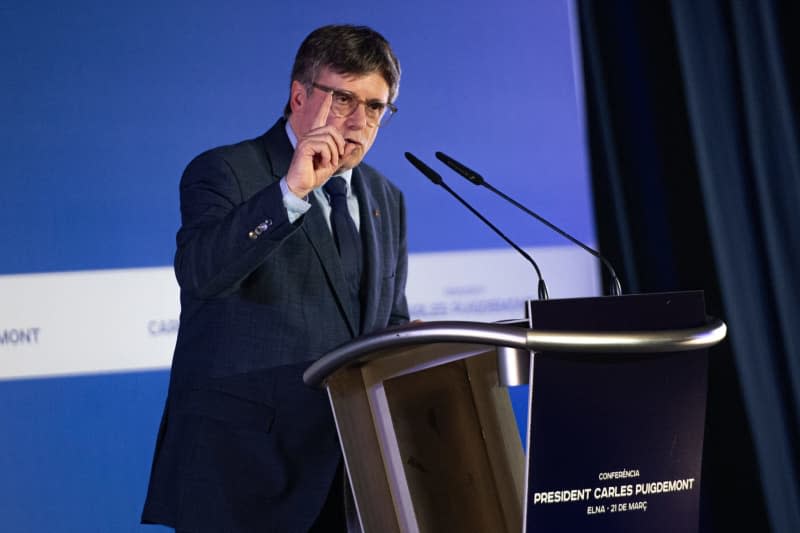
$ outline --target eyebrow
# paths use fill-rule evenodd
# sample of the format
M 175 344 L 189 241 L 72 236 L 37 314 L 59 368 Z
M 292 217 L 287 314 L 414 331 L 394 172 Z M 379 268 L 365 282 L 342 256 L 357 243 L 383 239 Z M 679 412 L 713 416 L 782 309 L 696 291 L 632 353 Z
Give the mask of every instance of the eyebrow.
M 387 102 L 377 98 L 373 99 L 361 99 L 359 96 L 352 92 L 347 90 L 331 88 L 332 92 L 335 94 L 342 94 L 356 99 L 365 101 L 367 103 L 380 103 L 386 105 Z

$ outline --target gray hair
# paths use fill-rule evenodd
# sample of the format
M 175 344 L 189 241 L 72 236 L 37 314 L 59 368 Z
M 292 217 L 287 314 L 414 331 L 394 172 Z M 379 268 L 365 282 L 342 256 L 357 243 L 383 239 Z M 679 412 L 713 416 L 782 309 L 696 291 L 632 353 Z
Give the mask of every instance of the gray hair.
M 324 67 L 342 75 L 347 74 L 361 76 L 377 73 L 381 75 L 389 87 L 389 102 L 393 103 L 397 97 L 401 72 L 399 62 L 386 39 L 376 31 L 366 26 L 340 25 L 328 25 L 317 29 L 307 36 L 298 50 L 292 70 L 290 83 L 296 81 L 310 87 Z M 290 102 L 287 102 L 283 115 L 288 118 L 291 113 Z

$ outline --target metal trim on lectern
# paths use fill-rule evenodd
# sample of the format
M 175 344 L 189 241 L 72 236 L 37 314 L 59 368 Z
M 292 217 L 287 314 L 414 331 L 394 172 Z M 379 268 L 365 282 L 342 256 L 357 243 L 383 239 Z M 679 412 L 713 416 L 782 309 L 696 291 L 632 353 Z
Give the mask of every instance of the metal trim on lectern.
M 463 321 L 446 321 L 412 324 L 391 328 L 357 339 L 330 352 L 312 364 L 303 374 L 304 382 L 310 386 L 322 386 L 327 378 L 339 369 L 354 363 L 363 363 L 379 357 L 379 350 L 413 345 L 439 343 L 468 343 L 540 351 L 584 353 L 600 353 L 612 351 L 621 354 L 660 353 L 701 349 L 713 346 L 725 338 L 727 331 L 725 323 L 713 317 L 702 327 L 656 331 L 618 332 L 550 331 L 530 329 L 524 327 Z

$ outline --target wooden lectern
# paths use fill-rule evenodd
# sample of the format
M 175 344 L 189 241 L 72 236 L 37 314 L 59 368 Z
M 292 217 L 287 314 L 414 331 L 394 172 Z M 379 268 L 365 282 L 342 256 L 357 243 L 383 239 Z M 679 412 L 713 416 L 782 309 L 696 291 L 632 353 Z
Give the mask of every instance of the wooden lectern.
M 324 356 L 308 368 L 303 377 L 308 385 L 327 388 L 361 525 L 365 532 L 436 532 L 441 531 L 522 532 L 526 505 L 532 505 L 526 491 L 526 458 L 505 385 L 527 380 L 531 353 L 562 353 L 592 357 L 596 354 L 634 355 L 675 353 L 711 347 L 725 336 L 725 325 L 715 320 L 691 327 L 642 329 L 643 321 L 632 328 L 615 327 L 610 330 L 570 328 L 571 316 L 591 314 L 612 299 L 628 299 L 615 307 L 636 315 L 644 299 L 668 314 L 679 308 L 680 293 L 671 295 L 628 296 L 557 301 L 556 320 L 550 320 L 548 330 L 531 328 L 531 319 L 514 323 L 430 322 L 389 329 L 353 341 Z M 538 316 L 548 314 L 547 302 L 539 302 Z M 651 321 L 662 321 L 657 311 Z

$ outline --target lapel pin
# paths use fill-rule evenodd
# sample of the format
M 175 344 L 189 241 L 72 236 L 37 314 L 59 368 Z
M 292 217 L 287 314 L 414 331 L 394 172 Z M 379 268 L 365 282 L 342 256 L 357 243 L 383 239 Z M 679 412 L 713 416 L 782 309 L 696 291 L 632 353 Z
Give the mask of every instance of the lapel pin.
M 378 209 L 374 209 L 373 211 L 373 215 L 376 217 L 380 217 L 380 210 Z

